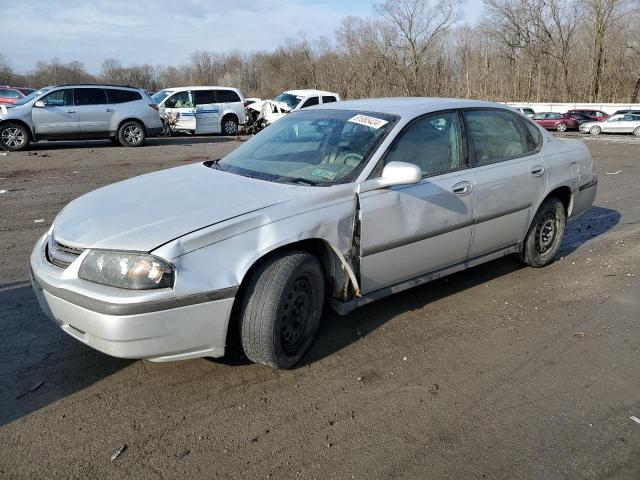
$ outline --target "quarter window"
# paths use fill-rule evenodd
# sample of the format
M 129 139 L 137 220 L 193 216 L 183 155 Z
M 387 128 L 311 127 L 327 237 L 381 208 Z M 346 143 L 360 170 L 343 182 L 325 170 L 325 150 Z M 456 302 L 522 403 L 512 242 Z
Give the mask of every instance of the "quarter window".
M 73 105 L 73 89 L 64 89 L 62 90 L 58 90 L 51 93 L 42 98 L 42 101 L 44 101 L 46 106 L 69 106 Z
M 120 103 L 124 103 L 133 101 L 142 100 L 142 97 L 140 93 L 135 91 L 128 90 L 106 89 L 107 94 L 109 103 L 116 104 Z
M 528 120 L 523 120 L 525 127 L 529 133 L 531 138 L 533 142 L 533 148 L 536 149 L 539 147 L 542 141 L 542 135 L 540 131 L 534 123 Z
M 482 165 L 522 156 L 533 150 L 529 144 L 524 130 L 520 128 L 515 115 L 511 112 L 494 110 L 470 110 L 464 112 L 468 137 L 475 153 L 475 160 L 477 164 Z
M 103 89 L 93 88 L 79 88 L 75 90 L 75 105 L 81 106 L 86 105 L 95 105 L 106 104 L 108 103 L 106 94 Z
M 218 103 L 234 103 L 241 102 L 239 95 L 235 92 L 231 90 L 217 90 L 217 98 Z
M 309 97 L 300 108 L 302 108 L 301 109 L 320 104 L 319 103 L 319 97 Z
M 193 93 L 194 95 L 195 105 L 206 105 L 213 104 L 217 103 L 216 98 L 216 92 L 213 90 L 194 90 Z
M 424 117 L 411 124 L 392 145 L 385 158 L 385 164 L 394 161 L 406 162 L 416 165 L 421 169 L 423 176 L 432 176 L 464 168 L 464 164 L 461 149 L 459 120 L 457 112 L 448 112 Z
M 333 103 L 337 101 L 336 97 L 332 96 L 323 96 L 322 99 L 322 103 L 324 104 L 329 103 Z

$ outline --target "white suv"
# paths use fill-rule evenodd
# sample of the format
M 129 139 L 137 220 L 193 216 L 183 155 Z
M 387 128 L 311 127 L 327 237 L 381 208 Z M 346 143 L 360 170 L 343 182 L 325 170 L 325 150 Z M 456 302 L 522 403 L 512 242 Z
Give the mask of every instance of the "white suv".
M 244 97 L 239 89 L 216 86 L 188 86 L 161 90 L 152 96 L 153 100 L 157 103 L 160 108 L 161 115 L 164 119 L 168 114 L 175 114 L 177 118 L 172 130 L 189 132 L 193 134 L 203 134 L 222 133 L 228 135 L 234 135 L 238 133 L 238 125 L 245 123 Z

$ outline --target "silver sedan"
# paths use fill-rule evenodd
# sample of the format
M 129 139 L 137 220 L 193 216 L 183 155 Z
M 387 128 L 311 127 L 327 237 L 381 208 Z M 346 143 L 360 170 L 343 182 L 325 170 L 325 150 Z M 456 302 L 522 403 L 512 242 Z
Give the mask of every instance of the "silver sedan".
M 598 188 L 589 152 L 581 142 L 554 138 L 512 108 L 498 104 L 465 100 L 404 98 L 349 101 L 306 109 L 283 118 L 222 159 L 203 162 L 137 177 L 96 190 L 73 201 L 60 212 L 49 231 L 37 242 L 30 259 L 33 285 L 42 308 L 64 331 L 80 341 L 110 355 L 159 361 L 222 356 L 231 338 L 239 337 L 247 358 L 280 369 L 294 366 L 313 342 L 325 305 L 343 314 L 388 295 L 509 254 L 516 254 L 526 264 L 537 268 L 551 263 L 560 245 L 567 220 L 576 218 L 590 208 Z
M 579 129 L 581 133 L 589 133 L 593 135 L 598 135 L 602 133 L 631 133 L 640 138 L 640 115 L 630 114 L 616 114 L 618 115 L 613 115 L 602 121 L 598 122 L 586 122 L 580 125 Z

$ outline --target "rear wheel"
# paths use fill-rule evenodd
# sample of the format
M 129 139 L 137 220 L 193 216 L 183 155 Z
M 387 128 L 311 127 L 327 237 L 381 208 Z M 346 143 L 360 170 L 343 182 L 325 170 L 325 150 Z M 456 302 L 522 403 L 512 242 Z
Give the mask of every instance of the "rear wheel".
M 567 125 L 563 123 L 559 123 L 558 125 L 557 123 L 556 130 L 559 132 L 565 132 L 567 129 Z
M 222 131 L 224 135 L 236 135 L 238 132 L 238 122 L 234 117 L 230 116 L 225 116 L 222 121 Z
M 601 127 L 597 126 L 594 126 L 590 128 L 589 132 L 593 135 L 599 135 L 602 131 Z
M 640 137 L 640 126 L 638 127 L 637 127 L 633 130 L 633 134 Z
M 551 263 L 561 244 L 566 224 L 566 214 L 564 206 L 559 199 L 553 197 L 544 201 L 535 216 L 525 239 L 520 256 L 520 260 L 525 264 L 532 267 L 542 267 Z
M 30 136 L 28 130 L 23 125 L 15 123 L 5 123 L 0 128 L 0 146 L 3 150 L 12 151 L 18 151 L 26 149 L 30 142 Z
M 253 362 L 260 363 L 276 368 L 287 369 L 295 365 L 310 346 L 318 329 L 324 302 L 324 280 L 321 266 L 317 258 L 305 252 L 295 251 L 282 254 L 265 264 L 255 272 L 248 285 L 240 311 L 240 329 L 242 346 L 246 356 Z
M 146 134 L 143 126 L 138 121 L 129 121 L 122 124 L 118 130 L 118 140 L 121 145 L 127 147 L 137 147 L 143 145 L 146 138 Z

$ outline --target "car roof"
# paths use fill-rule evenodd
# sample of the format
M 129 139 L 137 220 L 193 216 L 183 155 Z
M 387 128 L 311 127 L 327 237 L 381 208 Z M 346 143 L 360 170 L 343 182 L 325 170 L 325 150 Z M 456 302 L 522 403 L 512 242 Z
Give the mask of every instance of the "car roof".
M 75 87 L 84 88 L 121 88 L 137 90 L 143 90 L 140 88 L 128 85 L 110 84 L 88 83 L 78 83 L 74 84 L 73 83 L 69 84 L 64 84 L 52 85 L 47 88 L 58 88 L 65 87 L 70 88 L 68 87 L 77 88 Z
M 494 108 L 517 112 L 514 108 L 507 105 L 492 102 L 484 101 L 461 99 L 429 97 L 396 97 L 394 98 L 384 98 L 353 100 L 343 101 L 329 104 L 332 106 L 321 105 L 315 106 L 310 108 L 316 109 L 329 108 L 333 109 L 367 111 L 405 116 L 416 116 L 441 110 L 460 108 Z
M 330 96 L 338 96 L 338 94 L 331 92 L 313 89 L 300 89 L 296 90 L 288 90 L 282 93 L 285 93 L 297 96 L 305 96 L 316 95 L 323 96 L 321 95 Z
M 187 90 L 204 90 L 217 89 L 232 90 L 240 93 L 240 90 L 236 88 L 232 87 L 216 86 L 183 86 L 181 87 L 169 87 L 162 90 L 174 91 Z

